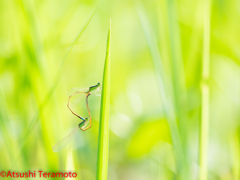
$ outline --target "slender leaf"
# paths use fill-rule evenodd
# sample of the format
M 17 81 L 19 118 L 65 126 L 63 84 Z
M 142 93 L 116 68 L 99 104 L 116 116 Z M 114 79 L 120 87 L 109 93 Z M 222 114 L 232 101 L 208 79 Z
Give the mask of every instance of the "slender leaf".
M 105 180 L 107 179 L 108 169 L 108 164 L 109 144 L 109 125 L 110 105 L 110 45 L 111 25 L 111 18 L 109 27 L 107 43 L 106 54 L 104 70 L 103 75 L 102 91 L 101 102 L 101 106 L 100 123 L 99 128 L 98 149 L 97 170 L 97 175 L 96 179 L 99 180 Z
M 180 177 L 187 179 L 186 177 L 186 173 L 181 169 L 183 168 L 185 163 L 184 156 L 181 139 L 180 136 L 176 120 L 176 116 L 174 110 L 173 104 L 170 100 L 168 91 L 168 87 L 166 78 L 160 53 L 158 49 L 158 46 L 152 29 L 147 17 L 146 12 L 142 4 L 138 3 L 136 7 L 137 7 L 137 11 L 144 31 L 149 48 L 151 54 L 154 67 L 158 82 L 158 84 L 163 105 L 163 109 L 166 116 L 169 124 L 170 132 L 174 148 L 177 162 L 178 166 L 178 173 Z

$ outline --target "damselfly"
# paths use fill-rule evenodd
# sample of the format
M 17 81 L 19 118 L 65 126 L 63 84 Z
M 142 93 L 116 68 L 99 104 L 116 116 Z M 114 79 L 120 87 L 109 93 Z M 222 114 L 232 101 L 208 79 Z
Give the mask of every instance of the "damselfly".
M 74 89 L 69 90 L 69 95 L 68 102 L 67 106 L 72 113 L 76 116 L 82 120 L 82 122 L 78 124 L 78 126 L 68 135 L 61 140 L 53 147 L 53 151 L 56 152 L 60 151 L 61 150 L 69 143 L 76 133 L 78 129 L 85 131 L 91 127 L 92 123 L 92 118 L 89 107 L 88 102 L 88 98 L 94 90 L 96 95 L 100 95 L 101 87 L 100 83 L 97 84 L 97 85 L 86 88 L 81 89 L 77 88 L 72 88 Z M 77 105 L 82 99 L 84 96 L 86 100 L 86 105 L 89 117 L 84 118 L 73 111 L 73 107 Z M 84 95 L 82 96 L 78 96 L 79 94 Z

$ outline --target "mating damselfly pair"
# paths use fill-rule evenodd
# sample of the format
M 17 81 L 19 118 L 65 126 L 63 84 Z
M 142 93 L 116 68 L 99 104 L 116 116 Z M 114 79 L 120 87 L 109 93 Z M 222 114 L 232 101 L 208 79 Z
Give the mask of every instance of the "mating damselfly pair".
M 78 127 L 77 127 L 69 134 L 61 140 L 53 147 L 53 151 L 56 152 L 60 151 L 61 150 L 69 143 L 76 133 L 78 129 L 85 131 L 91 127 L 92 123 L 92 118 L 89 107 L 88 102 L 88 98 L 94 90 L 96 95 L 100 95 L 101 91 L 101 86 L 99 82 L 97 85 L 89 87 L 90 88 L 81 88 L 83 89 L 78 88 L 74 88 L 68 91 L 69 99 L 68 97 L 68 102 L 67 106 L 72 113 L 76 116 L 82 120 L 82 122 L 78 124 Z M 76 113 L 75 111 L 74 113 L 73 107 L 77 105 L 83 98 L 84 97 L 85 97 L 86 105 L 89 117 L 84 118 Z

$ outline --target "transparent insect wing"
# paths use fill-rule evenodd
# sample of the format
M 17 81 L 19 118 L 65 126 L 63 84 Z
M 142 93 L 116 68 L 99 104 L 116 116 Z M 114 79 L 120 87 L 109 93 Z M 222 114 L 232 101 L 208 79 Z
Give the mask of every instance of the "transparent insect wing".
M 83 98 L 84 98 L 86 94 L 83 92 L 87 92 L 88 90 L 88 88 L 74 88 L 69 90 L 68 91 L 68 96 L 70 97 L 69 102 L 70 107 L 72 108 L 79 104 Z
M 74 94 L 70 97 L 69 102 L 70 108 L 72 108 L 79 104 L 84 98 L 85 96 L 86 98 L 86 94 L 84 93 L 76 93 Z
M 88 88 L 71 88 L 73 89 L 69 89 L 67 92 L 67 96 L 70 96 L 78 92 L 86 92 L 90 89 Z
M 102 91 L 102 87 L 101 86 L 97 88 L 95 92 L 96 97 L 97 96 L 101 96 Z
M 79 128 L 78 126 L 77 128 L 76 128 L 69 134 L 61 140 L 53 147 L 53 151 L 56 152 L 57 152 L 63 149 L 72 139 L 76 133 Z

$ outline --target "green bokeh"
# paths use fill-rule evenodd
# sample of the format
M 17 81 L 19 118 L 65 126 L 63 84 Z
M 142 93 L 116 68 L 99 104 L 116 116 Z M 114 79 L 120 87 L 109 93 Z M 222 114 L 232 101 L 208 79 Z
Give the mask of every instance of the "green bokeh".
M 0 163 L 0 172 L 9 170 L 21 172 L 42 170 L 46 172 L 77 172 L 79 179 L 96 179 L 98 134 L 100 111 L 100 97 L 92 95 L 88 98 L 93 120 L 92 128 L 84 132 L 80 130 L 70 144 L 57 154 L 52 151 L 53 146 L 79 124 L 79 119 L 72 114 L 67 107 L 67 90 L 76 87 L 88 87 L 102 82 L 109 18 L 112 18 L 111 53 L 111 105 L 108 180 L 117 180 L 183 179 L 181 172 L 186 173 L 191 180 L 199 177 L 200 128 L 202 104 L 202 76 L 204 13 L 204 1 L 179 0 L 147 1 L 105 1 L 47 0 L 1 0 L 0 5 Z M 209 101 L 208 160 L 208 179 L 238 180 L 240 176 L 240 119 L 239 106 L 240 96 L 239 75 L 240 53 L 240 2 L 236 0 L 227 1 L 217 0 L 211 2 L 210 55 L 210 76 L 207 82 L 210 90 Z M 96 12 L 69 55 L 65 58 L 72 44 L 84 27 L 95 10 Z M 84 101 L 79 104 L 78 111 L 85 117 L 87 113 Z M 174 137 L 179 137 L 176 144 L 180 144 L 181 149 L 176 149 Z M 166 91 L 167 107 L 164 101 L 162 89 Z M 165 79 L 160 87 L 158 74 Z M 177 129 L 172 128 L 171 123 L 176 124 Z M 158 67 L 159 61 L 162 66 Z

